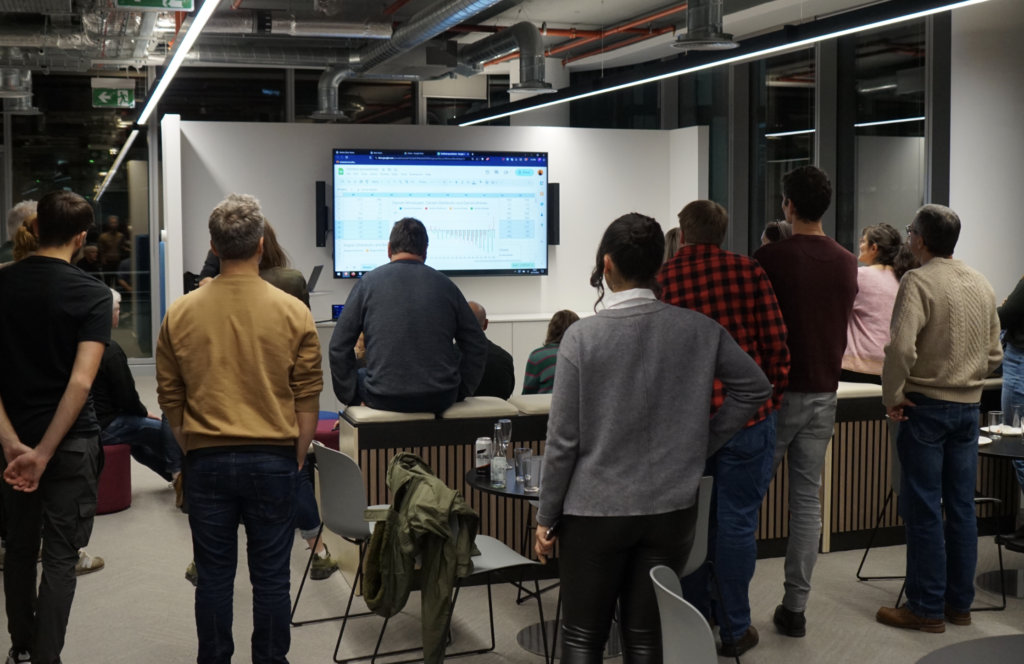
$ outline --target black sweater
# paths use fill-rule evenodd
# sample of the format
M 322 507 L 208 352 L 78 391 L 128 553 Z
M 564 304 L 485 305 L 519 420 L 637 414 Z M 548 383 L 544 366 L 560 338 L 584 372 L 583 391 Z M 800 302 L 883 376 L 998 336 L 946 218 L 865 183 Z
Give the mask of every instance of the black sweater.
M 91 391 L 97 418 L 103 431 L 118 417 L 122 412 L 143 417 L 148 416 L 148 409 L 141 402 L 124 352 L 116 342 L 112 340 L 105 351 Z
M 1024 352 L 1024 278 L 1022 278 L 1003 305 L 997 309 L 1002 329 L 1006 330 L 1005 342 Z

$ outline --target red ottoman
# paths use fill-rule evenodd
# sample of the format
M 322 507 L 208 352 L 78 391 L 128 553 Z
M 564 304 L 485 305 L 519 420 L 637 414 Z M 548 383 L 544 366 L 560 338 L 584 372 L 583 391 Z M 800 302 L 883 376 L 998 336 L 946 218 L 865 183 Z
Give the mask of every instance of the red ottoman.
M 130 507 L 132 496 L 130 444 L 119 444 L 118 445 L 104 446 L 105 464 L 99 480 L 97 514 L 99 515 L 122 511 Z
M 330 449 L 339 450 L 339 432 L 336 430 L 332 430 L 338 418 L 329 420 L 319 420 L 316 432 L 314 439 Z

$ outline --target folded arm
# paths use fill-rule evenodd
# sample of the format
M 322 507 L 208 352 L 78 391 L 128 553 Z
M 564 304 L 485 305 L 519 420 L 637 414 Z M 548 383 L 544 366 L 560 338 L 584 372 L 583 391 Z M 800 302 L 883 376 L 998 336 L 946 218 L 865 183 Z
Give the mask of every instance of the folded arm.
M 709 428 L 708 457 L 712 455 L 743 427 L 746 423 L 772 395 L 772 385 L 755 361 L 745 353 L 725 329 L 719 326 L 719 335 L 715 377 L 721 381 L 725 390 L 725 399 L 722 406 L 710 421 Z

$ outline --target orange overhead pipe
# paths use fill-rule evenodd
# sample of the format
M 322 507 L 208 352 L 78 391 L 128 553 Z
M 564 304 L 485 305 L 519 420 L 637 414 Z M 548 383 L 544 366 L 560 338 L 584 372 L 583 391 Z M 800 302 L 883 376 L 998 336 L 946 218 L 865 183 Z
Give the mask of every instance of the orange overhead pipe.
M 607 37 L 629 32 L 643 24 L 658 20 L 688 9 L 688 3 L 682 3 L 661 11 L 635 19 L 621 25 L 599 32 L 597 36 L 592 36 L 560 44 L 546 50 L 545 55 L 551 57 Z M 494 60 L 486 64 L 497 64 L 518 58 L 518 52 Z
M 412 0 L 397 0 L 385 9 L 383 13 L 388 15 L 392 15 L 411 1 Z
M 643 41 L 650 39 L 675 30 L 675 26 L 667 26 L 651 31 L 647 34 L 629 39 L 621 42 L 617 42 L 609 46 L 600 48 L 583 54 L 570 57 L 562 60 L 563 66 L 571 62 L 580 60 L 607 52 L 612 51 Z

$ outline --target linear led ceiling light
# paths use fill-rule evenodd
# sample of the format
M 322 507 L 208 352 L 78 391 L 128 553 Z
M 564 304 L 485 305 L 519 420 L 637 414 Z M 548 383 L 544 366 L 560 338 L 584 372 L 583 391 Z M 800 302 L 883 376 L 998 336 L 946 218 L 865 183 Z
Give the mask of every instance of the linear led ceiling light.
M 783 132 L 774 133 L 765 135 L 766 138 L 779 138 L 783 137 L 807 134 L 815 133 L 816 129 L 805 129 L 807 130 L 802 130 Z
M 172 54 L 164 72 L 149 98 L 138 119 L 137 124 L 145 124 L 156 108 L 160 100 L 194 43 L 209 20 L 220 4 L 220 0 L 206 0 L 183 33 L 179 34 Z
M 660 61 L 623 73 L 592 80 L 566 88 L 540 102 L 531 99 L 510 103 L 494 108 L 467 114 L 460 119 L 459 126 L 468 126 L 530 111 L 720 66 L 758 59 L 777 53 L 808 47 L 822 41 L 846 36 L 981 3 L 988 0 L 891 0 L 795 26 L 788 26 L 776 31 L 744 40 L 726 57 L 716 53 L 698 52 L 664 62 Z
M 95 201 L 99 201 L 116 173 L 125 157 L 128 153 L 133 143 L 139 134 L 139 129 L 131 131 L 126 141 L 114 162 L 112 166 L 108 171 L 105 178 L 98 191 L 95 197 Z
M 858 128 L 878 126 L 896 124 L 914 122 L 924 121 L 927 119 L 923 116 L 915 117 L 909 118 L 880 121 L 860 123 L 853 125 Z

